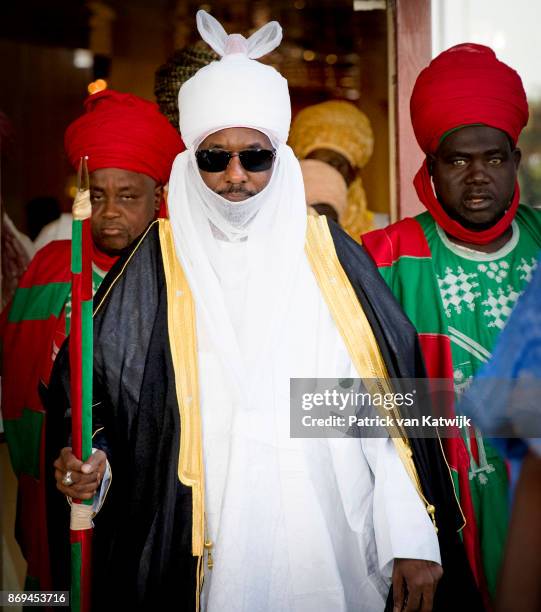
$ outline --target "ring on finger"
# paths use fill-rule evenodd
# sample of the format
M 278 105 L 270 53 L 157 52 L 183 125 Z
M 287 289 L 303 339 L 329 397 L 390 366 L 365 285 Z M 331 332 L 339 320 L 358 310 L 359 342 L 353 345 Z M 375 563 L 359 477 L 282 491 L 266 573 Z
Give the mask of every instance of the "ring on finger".
M 72 473 L 73 472 L 68 470 L 62 479 L 62 481 L 61 481 L 64 486 L 69 486 L 73 485 Z

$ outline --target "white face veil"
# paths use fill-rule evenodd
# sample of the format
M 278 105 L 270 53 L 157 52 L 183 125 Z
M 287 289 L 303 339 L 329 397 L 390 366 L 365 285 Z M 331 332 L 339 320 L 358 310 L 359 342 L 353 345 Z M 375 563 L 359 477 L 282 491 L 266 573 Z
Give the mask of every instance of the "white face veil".
M 179 124 L 187 150 L 177 157 L 171 173 L 168 203 L 176 251 L 185 271 L 195 299 L 198 330 L 202 326 L 205 337 L 210 337 L 226 371 L 232 376 L 240 396 L 248 398 L 250 385 L 257 384 L 273 346 L 303 254 L 306 226 L 306 212 L 303 182 L 299 164 L 286 142 L 291 118 L 291 110 L 287 82 L 276 70 L 255 60 L 276 47 L 283 36 L 279 24 L 272 21 L 247 39 L 238 34 L 228 36 L 218 22 L 204 11 L 198 11 L 197 24 L 202 37 L 223 58 L 203 68 L 182 86 L 179 95 Z M 195 157 L 196 146 L 211 133 L 230 127 L 247 127 L 259 130 L 268 136 L 277 150 L 271 180 L 260 193 L 240 203 L 233 203 L 209 190 L 200 176 Z M 223 270 L 217 239 L 233 242 L 246 241 L 242 264 L 245 268 L 247 290 L 239 329 L 234 330 L 224 302 L 222 287 Z

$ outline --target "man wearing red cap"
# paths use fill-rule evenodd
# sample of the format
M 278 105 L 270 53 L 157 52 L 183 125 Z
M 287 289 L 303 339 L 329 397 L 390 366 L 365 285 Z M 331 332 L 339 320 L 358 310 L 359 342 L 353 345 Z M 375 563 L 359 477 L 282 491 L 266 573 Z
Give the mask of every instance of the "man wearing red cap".
M 519 204 L 518 167 L 521 155 L 515 144 L 528 119 L 528 106 L 520 77 L 515 71 L 498 60 L 491 49 L 477 44 L 461 44 L 437 56 L 419 75 L 411 97 L 411 114 L 414 132 L 427 158 L 413 181 L 417 192 L 428 212 L 363 236 L 363 243 L 419 333 L 427 369 L 432 377 L 453 379 L 456 393 L 463 391 L 480 365 L 487 361 L 499 332 L 503 328 L 516 301 L 531 276 L 541 244 L 541 216 L 539 212 Z M 507 530 L 507 497 L 508 483 L 506 467 L 497 452 L 475 431 L 463 431 L 457 438 L 447 440 L 447 455 L 465 518 L 463 541 L 478 584 L 484 590 L 487 602 L 494 593 Z
M 40 397 L 40 389 L 47 386 L 55 357 L 70 328 L 70 273 L 71 241 L 55 241 L 38 252 L 21 281 L 7 312 L 7 321 L 3 337 L 4 356 L 2 398 L 4 425 L 13 467 L 19 479 L 17 537 L 28 565 L 27 588 L 50 589 L 49 549 L 45 527 L 44 460 L 43 448 L 45 412 Z M 76 170 L 83 155 L 88 158 L 92 212 L 92 250 L 94 291 L 122 252 L 141 234 L 156 215 L 162 202 L 163 188 L 167 181 L 174 158 L 184 148 L 179 134 L 159 111 L 157 105 L 133 95 L 107 90 L 91 96 L 85 102 L 85 113 L 69 126 L 65 135 L 65 149 L 71 164 Z

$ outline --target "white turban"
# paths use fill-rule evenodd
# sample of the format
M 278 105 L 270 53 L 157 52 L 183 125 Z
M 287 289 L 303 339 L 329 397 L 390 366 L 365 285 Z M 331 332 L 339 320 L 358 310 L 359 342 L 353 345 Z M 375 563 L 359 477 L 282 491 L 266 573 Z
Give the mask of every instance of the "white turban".
M 230 127 L 248 127 L 271 134 L 274 140 L 283 143 L 287 142 L 291 119 L 291 107 L 287 81 L 274 69 L 255 60 L 276 48 L 280 43 L 283 31 L 277 22 L 270 22 L 247 39 L 239 34 L 228 35 L 216 19 L 201 9 L 197 14 L 197 26 L 202 37 L 222 59 L 202 68 L 179 89 L 179 126 L 183 140 L 187 147 L 199 142 L 211 133 Z

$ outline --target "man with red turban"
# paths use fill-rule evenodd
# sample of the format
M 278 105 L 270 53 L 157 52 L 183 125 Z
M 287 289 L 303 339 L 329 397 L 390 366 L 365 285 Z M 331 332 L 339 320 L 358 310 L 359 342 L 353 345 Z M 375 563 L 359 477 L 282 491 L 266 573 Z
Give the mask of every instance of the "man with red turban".
M 50 243 L 37 253 L 21 280 L 12 302 L 4 314 L 7 319 L 3 336 L 2 406 L 5 431 L 13 467 L 19 481 L 17 529 L 17 538 L 28 564 L 27 589 L 51 589 L 50 554 L 46 531 L 44 476 L 44 457 L 45 413 L 40 397 L 40 388 L 47 386 L 55 357 L 69 330 L 71 309 L 70 290 L 71 241 L 64 240 Z M 92 250 L 94 292 L 122 252 L 143 233 L 157 214 L 162 202 L 163 188 L 167 181 L 175 157 L 184 147 L 178 133 L 159 111 L 157 105 L 133 95 L 106 90 L 89 97 L 85 102 L 85 113 L 69 126 L 65 135 L 65 148 L 70 163 L 77 170 L 81 156 L 87 156 L 92 204 Z
M 499 332 L 505 325 L 515 303 L 531 277 L 541 245 L 541 213 L 519 203 L 520 192 L 516 176 L 521 154 L 515 143 L 528 120 L 528 105 L 520 77 L 513 69 L 501 62 L 489 47 L 469 43 L 455 46 L 439 55 L 419 74 L 411 98 L 411 114 L 414 131 L 426 158 L 414 180 L 417 194 L 428 211 L 363 236 L 363 243 L 419 333 L 427 369 L 432 377 L 453 379 L 456 394 L 463 391 L 481 364 L 488 360 Z M 446 440 L 446 451 L 465 518 L 463 540 L 477 583 L 484 592 L 486 604 L 493 597 L 507 531 L 507 506 L 508 478 L 505 464 L 493 447 L 476 431 L 464 430 L 454 439 Z

